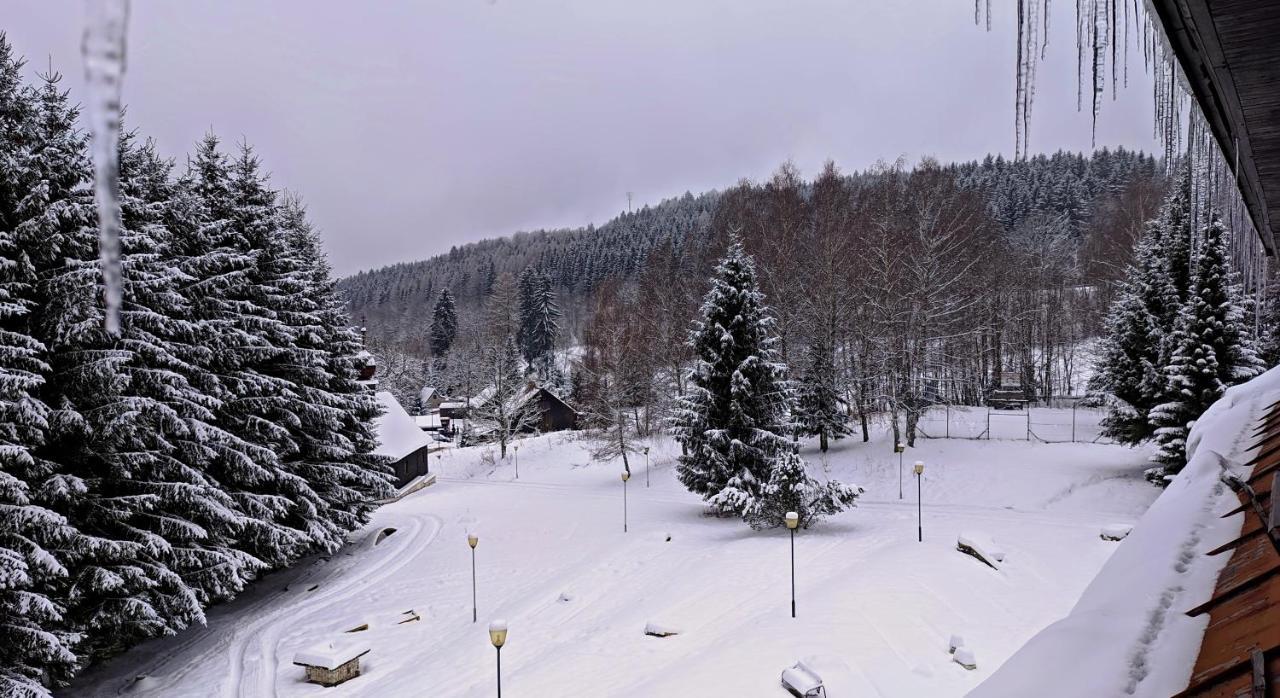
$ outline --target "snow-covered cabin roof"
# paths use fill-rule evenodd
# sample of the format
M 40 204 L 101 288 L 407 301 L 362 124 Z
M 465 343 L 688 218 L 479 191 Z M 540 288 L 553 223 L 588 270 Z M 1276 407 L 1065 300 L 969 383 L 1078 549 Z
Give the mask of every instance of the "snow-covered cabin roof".
M 494 386 L 488 386 L 477 395 L 464 400 L 453 400 L 440 403 L 440 408 L 445 409 L 460 409 L 465 407 L 478 408 L 486 404 L 491 398 L 495 391 Z
M 297 652 L 294 657 L 293 662 L 297 665 L 318 667 L 330 670 L 336 669 L 343 664 L 366 654 L 370 652 L 370 646 L 366 643 L 353 642 L 349 643 L 326 642 L 311 646 Z
M 420 390 L 418 396 L 420 406 L 426 406 L 434 397 L 437 391 L 437 388 L 432 386 L 425 386 Z
M 420 430 L 435 430 L 441 428 L 441 420 L 438 411 L 432 411 L 431 413 L 423 415 L 417 415 L 413 417 L 415 423 Z
M 380 391 L 375 395 L 384 413 L 375 420 L 375 429 L 379 444 L 373 453 L 397 461 L 422 448 L 431 444 L 431 439 L 418 426 L 413 419 L 390 392 Z
M 544 392 L 553 399 L 561 403 L 568 409 L 576 412 L 566 401 L 553 391 L 542 386 L 534 385 L 525 387 L 516 399 L 515 404 L 518 408 L 536 396 L 541 392 Z

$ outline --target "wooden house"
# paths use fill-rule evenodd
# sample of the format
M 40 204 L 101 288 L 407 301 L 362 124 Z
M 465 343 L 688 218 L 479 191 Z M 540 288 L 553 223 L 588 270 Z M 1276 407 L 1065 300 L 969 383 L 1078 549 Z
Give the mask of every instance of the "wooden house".
M 382 391 L 375 393 L 383 413 L 375 422 L 375 430 L 379 444 L 373 453 L 390 459 L 397 481 L 397 486 L 403 487 L 416 478 L 429 473 L 429 450 L 432 440 L 418 425 L 390 392 Z

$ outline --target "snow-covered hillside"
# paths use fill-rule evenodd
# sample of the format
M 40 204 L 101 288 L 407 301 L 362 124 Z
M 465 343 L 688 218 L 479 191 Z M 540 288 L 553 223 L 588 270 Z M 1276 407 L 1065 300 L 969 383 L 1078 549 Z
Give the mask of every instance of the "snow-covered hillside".
M 701 504 L 673 479 L 672 464 L 679 447 L 667 441 L 654 442 L 648 488 L 642 455 L 627 488 L 630 533 L 623 533 L 623 487 L 618 464 L 591 463 L 577 434 L 556 434 L 521 442 L 518 481 L 513 461 L 487 466 L 483 448 L 458 449 L 431 463 L 439 483 L 383 508 L 345 551 L 261 581 L 256 589 L 210 615 L 209 627 L 146 644 L 84 676 L 68 695 L 239 696 L 485 696 L 493 694 L 494 654 L 485 629 L 490 618 L 507 618 L 511 631 L 503 653 L 503 687 L 510 696 L 784 696 L 778 674 L 800 658 L 823 676 L 831 696 L 960 696 L 974 687 L 1034 634 L 1066 613 L 1117 546 L 1098 537 L 1106 524 L 1134 522 L 1159 493 L 1141 478 L 1146 454 L 1116 446 L 989 441 L 927 440 L 905 453 L 904 498 L 898 499 L 898 463 L 882 434 L 868 444 L 840 440 L 824 458 L 808 448 L 804 454 L 816 471 L 867 487 L 858 507 L 796 535 L 797 619 L 791 619 L 787 531 L 754 532 L 737 519 L 705 518 Z M 293 654 L 368 621 L 364 675 L 335 689 L 305 684 Z M 999 571 L 955 550 L 960 533 L 989 537 L 1006 553 Z M 916 459 L 924 460 L 924 543 L 916 542 L 916 485 L 910 471 Z M 469 531 L 477 535 L 479 622 L 472 624 Z M 978 668 L 970 672 L 952 661 L 947 642 L 962 634 Z M 644 635 L 648 622 L 680 632 L 664 639 Z M 395 624 L 410 609 L 422 620 Z M 379 531 L 397 529 L 376 545 Z

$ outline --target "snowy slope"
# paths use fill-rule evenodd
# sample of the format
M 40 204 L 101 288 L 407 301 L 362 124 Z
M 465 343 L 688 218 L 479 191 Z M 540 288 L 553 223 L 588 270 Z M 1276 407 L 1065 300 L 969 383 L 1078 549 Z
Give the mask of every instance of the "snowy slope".
M 481 447 L 449 451 L 433 465 L 441 482 L 380 510 L 373 523 L 333 558 L 267 578 L 247 596 L 210 613 L 210 626 L 146 645 L 85 675 L 68 695 L 229 696 L 487 696 L 493 693 L 494 652 L 485 633 L 488 619 L 507 618 L 511 632 L 503 652 L 504 690 L 515 696 L 782 696 L 779 673 L 800 659 L 820 673 L 835 696 L 959 696 L 970 690 L 1044 626 L 1065 614 L 1117 546 L 1098 537 L 1102 525 L 1136 520 L 1158 492 L 1141 480 L 1145 454 L 1114 446 L 923 440 L 905 456 L 904 499 L 898 500 L 898 462 L 882 433 L 869 444 L 841 440 L 826 457 L 805 450 L 815 469 L 868 488 L 860 506 L 796 536 L 798 619 L 790 618 L 789 545 L 785 530 L 755 533 L 739 521 L 704 517 L 700 503 L 681 489 L 670 470 L 678 447 L 666 440 L 655 442 L 648 489 L 641 455 L 627 488 L 631 532 L 623 534 L 620 464 L 591 462 L 576 435 L 560 434 L 526 440 L 519 451 L 520 479 L 514 481 L 512 461 L 486 466 Z M 363 622 L 373 623 L 359 638 L 372 649 L 362 660 L 366 675 L 335 689 L 302 683 L 302 670 L 289 662 L 297 651 L 330 641 Z M 998 572 L 955 549 L 959 533 L 976 530 L 989 535 L 1007 554 Z M 910 464 L 924 459 L 924 543 L 916 543 L 916 502 Z M 950 660 L 947 639 L 963 633 L 979 667 L 969 672 Z M 480 535 L 477 552 L 479 623 L 472 624 L 469 531 Z M 667 639 L 643 634 L 649 623 L 681 630 Z M 422 620 L 398 625 L 384 621 L 412 609 Z M 375 545 L 380 529 L 398 530 Z
M 1228 555 L 1207 557 L 1204 553 L 1238 536 L 1244 519 L 1242 514 L 1219 518 L 1239 505 L 1238 499 L 1218 481 L 1224 466 L 1238 468 L 1251 441 L 1248 436 L 1267 406 L 1280 399 L 1280 367 L 1228 392 L 1197 421 L 1188 443 L 1190 463 L 1159 498 L 1088 587 L 1069 615 L 1040 633 L 970 696 L 979 698 L 1033 695 L 1051 697 L 1134 695 L 1162 698 L 1186 688 L 1209 616 L 1187 617 L 1184 612 L 1208 600 Z

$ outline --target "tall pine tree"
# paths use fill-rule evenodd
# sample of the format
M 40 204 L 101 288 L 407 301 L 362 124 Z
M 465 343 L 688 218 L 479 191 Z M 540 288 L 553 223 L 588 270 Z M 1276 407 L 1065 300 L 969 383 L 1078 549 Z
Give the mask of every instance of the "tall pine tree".
M 754 263 L 736 239 L 715 270 L 714 277 L 689 338 L 696 359 L 690 379 L 690 390 L 679 402 L 669 423 L 675 438 L 685 446 L 686 455 L 681 456 L 676 470 L 679 481 L 723 513 L 743 515 L 753 506 L 770 478 L 775 457 L 794 448 L 784 435 L 791 428 L 787 420 L 791 397 L 783 366 L 779 363 L 772 330 L 773 322 L 759 287 Z
M 23 62 L 15 57 L 5 35 L 0 32 L 0 694 L 16 696 L 47 696 L 42 682 L 47 676 L 55 682 L 69 677 L 76 659 L 70 648 L 74 638 L 64 625 L 64 608 L 57 598 L 56 585 L 68 575 L 61 549 L 76 535 L 63 517 L 36 501 L 53 477 L 53 465 L 32 452 L 44 443 L 50 410 L 40 397 L 49 367 L 43 359 L 46 349 L 31 333 L 36 271 L 27 250 L 41 243 L 28 219 L 43 214 L 49 201 L 33 201 L 30 196 L 40 189 L 31 146 L 35 141 L 36 97 L 20 78 Z
M 1186 461 L 1186 439 L 1191 425 L 1229 386 L 1252 378 L 1264 369 L 1253 341 L 1243 325 L 1244 315 L 1237 290 L 1231 283 L 1227 262 L 1223 226 L 1214 212 L 1198 251 L 1187 303 L 1182 308 L 1169 342 L 1172 349 L 1171 360 L 1164 372 L 1166 379 L 1163 402 L 1151 410 L 1150 417 L 1158 447 L 1153 459 L 1163 466 L 1154 476 L 1164 480 L 1181 470 Z
M 441 292 L 435 304 L 430 329 L 430 347 L 432 354 L 436 358 L 440 369 L 443 370 L 443 363 L 456 338 L 458 328 L 457 311 L 453 295 L 448 288 L 444 288 Z
M 810 343 L 806 353 L 806 361 L 803 373 L 797 383 L 794 418 L 799 435 L 818 436 L 821 451 L 825 453 L 828 449 L 830 439 L 839 439 L 848 435 L 850 431 L 846 416 L 840 405 L 841 392 L 837 382 L 837 374 L 832 358 L 832 352 L 828 344 L 818 338 Z

